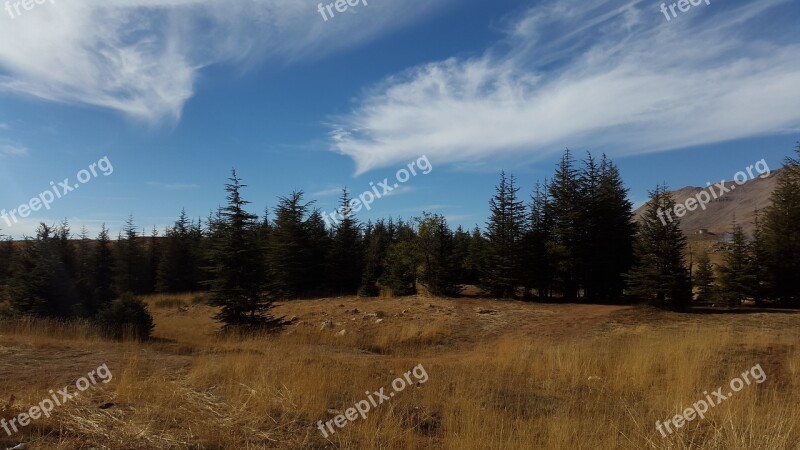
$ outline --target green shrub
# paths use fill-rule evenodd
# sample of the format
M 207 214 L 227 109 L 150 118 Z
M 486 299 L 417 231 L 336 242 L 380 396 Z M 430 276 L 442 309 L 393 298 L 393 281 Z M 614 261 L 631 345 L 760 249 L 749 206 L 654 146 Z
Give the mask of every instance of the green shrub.
M 145 340 L 149 338 L 154 327 L 153 319 L 148 310 L 146 305 L 143 301 L 132 294 L 126 293 L 101 310 L 98 314 L 96 319 L 104 334 L 108 337 L 121 340 L 126 337 L 132 337 L 138 340 Z

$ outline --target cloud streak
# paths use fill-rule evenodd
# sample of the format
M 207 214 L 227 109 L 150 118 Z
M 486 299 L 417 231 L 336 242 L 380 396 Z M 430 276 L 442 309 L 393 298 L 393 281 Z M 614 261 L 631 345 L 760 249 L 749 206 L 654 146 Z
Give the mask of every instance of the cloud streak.
M 364 94 L 351 113 L 333 118 L 332 149 L 355 159 L 358 174 L 400 162 L 423 151 L 436 163 L 471 163 L 499 156 L 523 157 L 536 160 L 569 147 L 589 147 L 617 155 L 661 151 L 799 129 L 800 121 L 800 46 L 786 10 L 793 6 L 787 1 L 717 3 L 667 22 L 655 6 L 637 0 L 620 7 L 617 3 L 562 0 L 530 8 L 521 18 L 508 23 L 505 38 L 481 56 L 470 59 L 452 58 L 415 67 L 387 79 Z M 762 30 L 765 19 L 776 25 L 769 33 Z
M 88 105 L 115 110 L 135 119 L 155 124 L 178 121 L 187 100 L 193 96 L 198 72 L 204 67 L 214 64 L 231 64 L 243 70 L 265 61 L 275 61 L 283 64 L 301 59 L 317 58 L 380 36 L 424 15 L 429 14 L 450 1 L 433 2 L 417 0 L 372 5 L 367 14 L 351 14 L 325 24 L 316 10 L 318 1 L 306 0 L 101 0 L 59 1 L 42 3 L 12 19 L 4 10 L 0 13 L 0 90 L 57 102 Z

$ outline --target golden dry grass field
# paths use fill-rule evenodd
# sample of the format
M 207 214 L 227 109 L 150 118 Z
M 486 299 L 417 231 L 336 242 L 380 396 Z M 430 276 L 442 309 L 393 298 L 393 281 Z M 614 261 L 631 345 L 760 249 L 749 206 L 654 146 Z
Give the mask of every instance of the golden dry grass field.
M 100 339 L 84 326 L 41 323 L 3 324 L 0 330 L 0 417 L 9 420 L 95 368 L 106 362 L 114 377 L 108 384 L 100 383 L 10 437 L 0 429 L 0 450 L 24 444 L 24 449 L 695 449 L 800 449 L 800 314 L 775 312 L 680 314 L 640 307 L 538 304 L 477 299 L 406 298 L 365 300 L 353 297 L 294 301 L 280 306 L 277 313 L 298 319 L 279 336 L 221 336 L 215 333 L 214 310 L 190 295 L 146 298 L 156 322 L 155 342 L 111 342 Z M 664 439 L 655 427 L 656 420 L 666 421 L 699 400 L 759 363 L 767 381 L 750 385 Z M 325 439 L 317 427 L 376 391 L 421 363 L 429 380 L 408 388 Z

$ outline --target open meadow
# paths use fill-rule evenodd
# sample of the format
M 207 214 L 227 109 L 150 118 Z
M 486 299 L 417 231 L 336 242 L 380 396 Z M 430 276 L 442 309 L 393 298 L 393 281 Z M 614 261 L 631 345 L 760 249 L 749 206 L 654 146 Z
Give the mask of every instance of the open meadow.
M 0 448 L 51 449 L 514 449 L 800 449 L 800 316 L 793 312 L 723 311 L 676 313 L 643 307 L 572 304 L 543 304 L 464 298 L 365 299 L 346 297 L 286 302 L 275 311 L 296 321 L 279 334 L 243 337 L 219 335 L 211 318 L 215 311 L 199 295 L 147 296 L 146 300 L 156 322 L 153 342 L 113 342 L 96 337 L 89 327 L 35 321 L 4 323 L 0 333 L 0 418 L 10 419 L 104 363 L 114 377 L 107 383 L 99 383 L 10 437 L 0 432 Z M 750 383 L 705 414 L 663 437 L 654 423 L 667 421 L 713 391 L 758 364 L 764 370 L 764 382 Z M 421 364 L 426 375 L 368 412 L 325 438 L 318 427 L 377 391 Z

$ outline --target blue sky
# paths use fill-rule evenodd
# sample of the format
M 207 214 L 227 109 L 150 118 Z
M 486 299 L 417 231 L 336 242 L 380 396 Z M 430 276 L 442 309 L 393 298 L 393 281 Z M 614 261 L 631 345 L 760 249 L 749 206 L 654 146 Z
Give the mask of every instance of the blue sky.
M 703 2 L 667 21 L 657 2 L 586 1 L 370 0 L 324 21 L 317 9 L 319 2 L 300 0 L 53 0 L 19 12 L 0 10 L 0 209 L 13 210 L 67 177 L 73 185 L 78 171 L 107 156 L 114 173 L 97 177 L 10 227 L 0 219 L 0 233 L 18 237 L 32 233 L 39 221 L 53 223 L 67 217 L 75 230 L 84 224 L 93 233 L 105 222 L 115 232 L 130 213 L 141 228 L 171 224 L 183 207 L 193 217 L 204 217 L 224 200 L 223 186 L 233 166 L 249 186 L 244 193 L 255 213 L 275 205 L 277 197 L 300 189 L 324 211 L 333 211 L 341 186 L 361 194 L 425 154 L 434 170 L 417 175 L 358 215 L 363 219 L 418 215 L 424 210 L 443 213 L 454 226 L 483 224 L 500 169 L 515 173 L 526 197 L 536 180 L 551 176 L 560 153 L 568 146 L 576 155 L 608 153 L 620 167 L 634 202 L 640 203 L 655 184 L 665 182 L 674 188 L 727 178 L 763 158 L 774 169 L 800 138 L 800 5 L 790 0 Z

